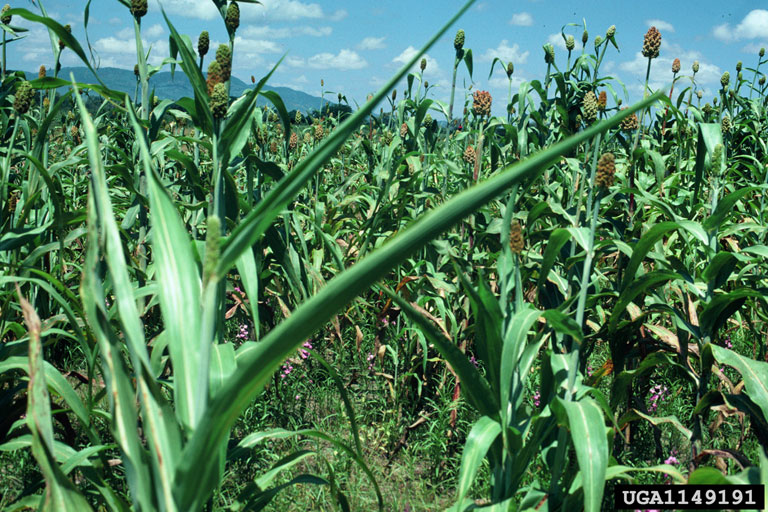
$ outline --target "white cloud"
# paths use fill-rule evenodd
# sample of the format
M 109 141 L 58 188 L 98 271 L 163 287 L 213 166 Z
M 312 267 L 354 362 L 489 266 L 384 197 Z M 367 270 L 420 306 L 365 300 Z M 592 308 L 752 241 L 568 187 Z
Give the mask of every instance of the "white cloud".
M 560 33 L 549 34 L 547 41 L 555 47 L 563 50 L 567 50 L 565 43 Z
M 496 48 L 486 50 L 480 57 L 480 60 L 491 61 L 495 58 L 499 58 L 506 62 L 511 61 L 516 66 L 525 63 L 530 53 L 529 51 L 521 51 L 520 47 L 516 42 L 510 47 L 507 39 L 503 39 Z
M 121 68 L 132 69 L 136 60 L 136 52 L 135 41 L 133 37 L 125 38 L 119 36 L 124 34 L 123 30 L 116 35 L 98 39 L 92 44 L 98 55 L 100 67 L 117 67 Z M 169 46 L 168 41 L 164 39 L 160 39 L 152 41 L 142 38 L 142 44 L 146 52 L 151 48 L 149 63 L 152 65 L 159 65 L 169 54 Z
M 238 53 L 242 52 L 249 55 L 268 53 L 280 53 L 284 50 L 279 45 L 271 41 L 259 39 L 252 39 L 236 36 L 235 41 L 235 56 L 237 57 Z
M 518 26 L 531 26 L 533 23 L 533 18 L 530 13 L 524 12 L 514 14 L 509 22 L 511 25 Z
M 666 21 L 659 19 L 650 19 L 645 21 L 648 27 L 655 26 L 659 31 L 664 32 L 675 32 L 674 26 L 670 23 Z
M 319 27 L 301 26 L 297 26 L 276 28 L 265 25 L 249 25 L 239 29 L 238 34 L 247 37 L 265 39 L 281 39 L 290 38 L 298 36 L 326 37 L 332 34 L 332 28 L 328 26 Z
M 762 48 L 763 50 L 768 49 L 768 40 L 757 43 L 749 43 L 742 48 L 743 53 L 753 54 L 757 55 Z
M 337 21 L 347 16 L 347 11 L 343 9 L 338 10 L 331 14 L 326 14 L 318 3 L 307 3 L 297 0 L 260 0 L 262 4 L 240 4 L 241 16 L 241 21 L 250 21 L 267 19 L 271 20 L 294 21 L 302 19 L 326 19 Z M 211 20 L 221 17 L 213 2 L 208 1 L 170 0 L 163 0 L 162 4 L 167 13 L 195 19 Z M 155 0 L 152 4 L 153 10 L 159 11 L 159 2 Z
M 345 70 L 360 69 L 366 67 L 368 64 L 360 55 L 353 51 L 348 49 L 341 49 L 337 55 L 331 53 L 325 52 L 317 54 L 307 59 L 307 66 L 317 69 L 330 69 Z
M 142 30 L 142 37 L 152 38 L 152 39 L 161 37 L 165 35 L 165 31 L 164 27 L 159 24 L 155 24 L 147 28 Z
M 356 47 L 361 50 L 369 50 L 382 49 L 386 47 L 384 43 L 385 37 L 365 37 Z
M 427 77 L 436 77 L 442 74 L 442 71 L 437 61 L 428 54 L 425 54 L 421 57 L 427 60 L 427 66 L 424 75 Z M 400 66 L 405 65 L 420 51 L 410 45 L 399 55 L 392 59 L 392 62 Z M 412 67 L 412 71 L 418 70 L 420 65 L 420 60 Z
M 740 23 L 733 28 L 727 23 L 714 27 L 713 34 L 716 38 L 726 42 L 745 39 L 755 39 L 768 37 L 768 10 L 760 9 L 754 9 L 748 13 Z

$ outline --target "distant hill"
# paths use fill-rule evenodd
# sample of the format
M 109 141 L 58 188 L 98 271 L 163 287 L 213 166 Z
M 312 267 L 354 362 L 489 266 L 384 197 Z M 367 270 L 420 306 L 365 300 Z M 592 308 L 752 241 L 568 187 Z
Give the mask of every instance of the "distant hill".
M 193 97 L 193 88 L 182 71 L 178 67 L 172 79 L 170 72 L 159 72 L 150 78 L 150 89 L 154 89 L 155 95 L 161 99 L 168 99 L 177 100 L 183 97 Z M 281 97 L 288 111 L 298 110 L 305 113 L 321 109 L 321 98 L 314 96 L 286 87 L 271 87 L 267 85 L 263 89 L 277 92 Z M 106 67 L 97 70 L 99 77 L 110 89 L 126 93 L 133 97 L 136 89 L 136 79 L 132 70 Z M 70 73 L 74 75 L 76 81 L 83 83 L 98 83 L 92 72 L 87 67 L 66 67 L 61 69 L 58 76 L 69 81 Z M 231 95 L 238 98 L 250 86 L 233 75 L 231 81 Z M 260 97 L 258 101 L 259 105 L 271 104 L 265 99 Z M 28 78 L 36 78 L 38 73 L 26 72 Z

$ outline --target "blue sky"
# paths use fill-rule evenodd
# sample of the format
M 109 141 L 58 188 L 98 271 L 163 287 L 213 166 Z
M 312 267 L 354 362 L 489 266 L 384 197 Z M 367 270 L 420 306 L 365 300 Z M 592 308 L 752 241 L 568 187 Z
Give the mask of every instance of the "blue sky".
M 496 0 L 479 0 L 429 53 L 425 79 L 433 86 L 429 97 L 447 102 L 454 54 L 452 41 L 457 28 L 466 30 L 466 48 L 471 48 L 474 56 L 474 83 L 462 66 L 456 86 L 473 84 L 474 89 L 489 90 L 494 98 L 494 114 L 503 112 L 509 83 L 497 64 L 493 77 L 488 77 L 493 58 L 514 62 L 513 90 L 524 80 L 543 79 L 545 70 L 542 45 L 549 41 L 556 46 L 556 62 L 563 66 L 567 54 L 559 31 L 565 24 L 586 22 L 590 37 L 587 49 L 593 51 L 593 39 L 614 24 L 620 52 L 609 47 L 600 73 L 613 75 L 625 84 L 631 100 L 641 96 L 647 61 L 640 53 L 645 32 L 654 24 L 662 34 L 661 56 L 653 62 L 651 83 L 659 86 L 670 81 L 672 59 L 681 59 L 683 75 L 689 75 L 694 59 L 700 62 L 697 84 L 709 102 L 719 87 L 720 74 L 728 69 L 734 77 L 736 61 L 743 60 L 745 68 L 756 66 L 759 47 L 768 47 L 768 4 L 743 0 L 682 2 L 653 0 L 622 2 L 522 0 L 515 2 Z M 262 0 L 262 6 L 241 4 L 242 19 L 235 48 L 234 74 L 248 83 L 251 75 L 261 78 L 284 53 L 288 55 L 269 83 L 274 86 L 287 86 L 319 96 L 321 78 L 327 91 L 340 92 L 360 103 L 387 80 L 464 2 L 456 0 L 323 1 L 301 0 Z M 130 12 L 116 0 L 93 0 L 88 30 L 90 40 L 100 59 L 100 65 L 132 69 L 136 61 Z M 178 30 L 189 35 L 194 43 L 202 29 L 210 31 L 213 47 L 227 38 L 224 25 L 212 3 L 206 0 L 165 0 L 161 2 Z M 8 47 L 9 67 L 30 70 L 53 64 L 46 30 L 18 18 L 11 24 L 31 28 L 27 38 Z M 152 45 L 152 61 L 158 63 L 168 55 L 168 34 L 156 0 L 149 0 L 150 11 L 142 23 L 145 44 Z M 77 38 L 84 44 L 83 11 L 86 1 L 42 0 L 51 17 L 72 25 Z M 565 32 L 574 35 L 580 52 L 582 27 L 566 27 Z M 10 5 L 36 10 L 33 0 L 13 0 Z M 63 65 L 78 65 L 77 57 L 65 51 Z

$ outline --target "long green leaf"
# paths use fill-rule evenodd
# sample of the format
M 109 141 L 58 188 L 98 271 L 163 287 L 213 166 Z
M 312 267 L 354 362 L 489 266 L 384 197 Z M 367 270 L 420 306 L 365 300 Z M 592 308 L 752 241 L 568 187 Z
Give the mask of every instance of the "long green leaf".
M 465 442 L 460 469 L 457 496 L 457 506 L 453 509 L 458 511 L 459 504 L 463 503 L 464 499 L 467 495 L 474 481 L 481 464 L 485 458 L 487 453 L 491 446 L 501 433 L 501 425 L 495 420 L 484 415 L 474 424 Z

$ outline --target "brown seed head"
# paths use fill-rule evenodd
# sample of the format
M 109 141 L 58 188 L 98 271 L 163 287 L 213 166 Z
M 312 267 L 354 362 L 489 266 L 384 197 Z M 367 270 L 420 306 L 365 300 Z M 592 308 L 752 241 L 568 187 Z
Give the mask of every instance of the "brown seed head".
M 323 138 L 324 134 L 324 129 L 322 124 L 320 123 L 319 123 L 315 125 L 315 131 L 314 136 L 316 140 L 320 140 Z
M 607 103 L 607 94 L 605 91 L 601 91 L 598 97 L 597 104 L 598 111 L 603 111 L 606 109 Z
M 628 117 L 624 119 L 620 122 L 620 130 L 627 132 L 631 132 L 639 127 L 639 121 L 636 114 L 633 114 Z
M 406 123 L 402 123 L 401 127 L 400 128 L 400 137 L 403 139 L 405 139 L 408 134 L 408 127 Z
M 60 39 L 58 43 L 60 51 L 61 50 L 63 50 L 66 46 L 66 45 L 63 40 Z M 72 30 L 72 29 L 70 24 L 68 24 L 64 26 L 64 28 L 67 32 L 71 34 Z
M 679 58 L 675 58 L 672 64 L 672 70 L 673 74 L 677 74 L 680 70 L 681 68 L 681 64 Z
M 289 140 L 289 148 L 291 151 L 295 150 L 298 144 L 298 137 L 296 133 L 297 132 L 292 132 L 290 137 Z
M 660 33 L 656 27 L 652 26 L 647 32 L 644 39 L 642 50 L 643 56 L 648 58 L 653 59 L 658 57 L 662 38 Z
M 47 73 L 46 69 L 44 65 L 41 65 L 39 69 L 38 75 L 38 79 L 39 77 L 41 79 L 46 77 Z
M 487 91 L 475 91 L 473 98 L 473 114 L 481 118 L 490 116 L 492 103 L 492 99 L 491 94 Z
M 522 227 L 518 221 L 514 220 L 510 227 L 510 236 L 509 245 L 511 252 L 515 254 L 519 254 L 523 251 L 524 247 L 524 240 L 522 231 Z
M 476 153 L 473 147 L 474 146 L 468 145 L 463 154 L 463 161 L 469 164 L 474 164 L 475 162 L 476 157 Z
M 214 60 L 209 64 L 207 78 L 207 84 L 208 92 L 209 96 L 213 94 L 214 87 L 218 84 L 223 82 L 223 76 L 221 67 L 218 61 Z
M 229 80 L 231 76 L 232 62 L 232 55 L 230 46 L 225 44 L 221 44 L 217 49 L 216 54 L 216 60 L 219 64 L 221 68 L 222 81 L 225 82 Z
M 600 158 L 597 165 L 595 180 L 595 186 L 605 188 L 609 188 L 613 185 L 616 168 L 615 167 L 615 156 L 611 153 L 605 153 Z

